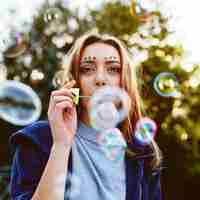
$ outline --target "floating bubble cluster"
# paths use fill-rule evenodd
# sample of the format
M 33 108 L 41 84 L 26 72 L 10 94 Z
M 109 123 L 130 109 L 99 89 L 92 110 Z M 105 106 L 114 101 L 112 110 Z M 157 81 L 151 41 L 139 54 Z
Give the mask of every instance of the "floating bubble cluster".
M 156 123 L 151 119 L 147 117 L 145 117 L 138 120 L 138 122 L 136 124 L 136 131 L 135 129 L 134 137 L 136 137 L 141 143 L 146 144 L 150 144 L 155 136 L 156 135 L 157 127 Z
M 180 96 L 179 87 L 179 83 L 175 75 L 171 73 L 167 72 L 163 72 L 156 76 L 156 78 L 154 80 L 153 86 L 155 90 L 160 96 L 167 97 L 178 97 Z
M 126 142 L 122 134 L 118 128 L 110 128 L 112 129 L 108 129 L 98 134 L 98 138 L 97 139 L 98 143 L 107 157 L 109 159 L 114 161 L 118 161 L 122 160 L 124 155 L 125 149 L 127 146 Z
M 91 125 L 96 129 L 100 131 L 105 130 L 109 128 L 113 128 L 117 126 L 118 123 L 124 120 L 127 116 L 130 109 L 130 99 L 128 95 L 123 89 L 116 87 L 104 86 L 106 87 L 102 87 L 95 91 L 93 95 L 90 100 L 90 115 Z
M 41 102 L 38 96 L 32 89 L 32 88 L 18 81 L 12 81 L 8 80 L 10 81 L 5 81 L 1 82 L 0 87 L 0 117 L 5 120 L 15 125 L 19 125 L 24 126 L 29 124 L 37 120 L 40 116 L 42 108 L 41 103 Z

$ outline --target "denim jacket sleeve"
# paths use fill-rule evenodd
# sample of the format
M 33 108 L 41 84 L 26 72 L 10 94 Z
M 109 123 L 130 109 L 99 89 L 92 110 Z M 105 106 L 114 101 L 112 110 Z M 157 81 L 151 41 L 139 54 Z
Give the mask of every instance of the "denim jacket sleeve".
M 128 174 L 127 181 L 127 192 L 128 190 L 127 199 L 125 200 L 162 200 L 161 185 L 160 180 L 161 176 L 162 168 L 160 165 L 157 169 L 152 169 L 150 166 L 146 165 L 147 161 L 151 158 L 152 154 L 152 153 L 151 149 L 147 146 L 145 146 L 135 139 L 134 139 L 132 144 L 129 145 L 129 148 L 140 153 L 135 156 L 132 157 L 127 155 L 127 176 Z M 134 166 L 138 166 L 135 169 Z M 137 177 L 134 175 L 135 173 Z M 137 185 L 137 187 L 134 186 Z
M 15 154 L 13 160 L 12 168 L 11 173 L 11 177 L 10 188 L 11 196 L 12 200 L 30 200 L 39 182 L 44 167 L 44 163 L 42 161 L 41 157 L 41 153 L 37 151 L 38 150 L 34 148 L 27 144 L 22 144 L 16 148 Z
M 161 171 L 160 169 L 152 170 L 147 170 L 144 166 L 144 160 L 140 159 L 133 161 L 127 158 L 126 162 L 127 182 L 127 193 L 126 200 L 160 200 L 162 199 L 161 192 L 161 186 L 160 181 Z
M 49 145 L 51 141 L 49 141 L 49 131 L 46 126 L 43 122 L 38 122 L 18 131 L 11 136 L 10 141 L 11 146 L 14 151 L 14 155 L 12 165 L 11 172 L 10 191 L 12 200 L 29 200 L 32 198 L 33 194 L 36 189 L 40 179 L 46 163 L 48 159 Z M 46 140 L 46 142 L 43 141 Z
M 147 171 L 149 172 L 144 172 L 141 185 L 142 191 L 142 200 L 160 200 L 162 199 L 161 190 L 160 178 L 161 176 L 161 169 L 155 169 L 157 170 Z

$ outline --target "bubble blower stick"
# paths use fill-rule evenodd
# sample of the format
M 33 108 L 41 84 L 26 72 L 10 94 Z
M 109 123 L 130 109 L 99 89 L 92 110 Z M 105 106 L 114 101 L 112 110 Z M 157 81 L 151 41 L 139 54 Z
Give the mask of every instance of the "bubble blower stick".
M 80 95 L 80 89 L 78 88 L 71 88 L 70 91 L 71 91 L 73 96 L 74 96 L 73 100 L 76 105 L 80 104 L 79 103 L 79 99 L 82 98 L 90 98 L 93 96 L 86 96 Z M 117 107 L 120 107 L 121 106 L 120 102 L 116 101 L 114 102 Z
M 73 100 L 76 105 L 80 104 L 79 103 L 79 99 L 82 98 L 91 98 L 91 96 L 86 96 L 80 95 L 80 89 L 78 88 L 72 88 L 71 87 L 70 92 L 71 90 L 73 97 L 74 95 Z
M 79 105 L 79 99 L 82 98 L 91 98 L 90 101 L 90 120 L 92 127 L 100 131 L 101 130 L 102 131 L 107 129 L 116 127 L 119 122 L 123 121 L 128 114 L 130 107 L 128 101 L 129 103 L 129 98 L 127 93 L 122 89 L 117 87 L 105 86 L 100 88 L 91 96 L 84 96 L 80 95 L 80 89 L 78 88 L 71 88 L 70 91 L 72 92 L 73 98 L 75 105 Z

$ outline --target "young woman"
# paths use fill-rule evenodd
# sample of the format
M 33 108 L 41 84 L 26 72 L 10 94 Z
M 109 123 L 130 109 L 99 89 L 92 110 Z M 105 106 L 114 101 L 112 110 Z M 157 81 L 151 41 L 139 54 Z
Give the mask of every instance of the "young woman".
M 10 142 L 16 149 L 12 167 L 11 180 L 11 195 L 13 200 L 62 200 L 66 199 L 97 200 L 161 200 L 160 175 L 160 164 L 161 160 L 158 148 L 155 142 L 150 145 L 141 145 L 134 136 L 134 130 L 136 123 L 142 116 L 140 103 L 140 99 L 137 87 L 137 78 L 135 75 L 135 67 L 131 60 L 127 50 L 120 40 L 112 36 L 93 33 L 86 33 L 77 40 L 66 56 L 63 66 L 64 71 L 60 77 L 61 87 L 51 93 L 48 112 L 48 120 L 38 121 L 18 131 L 12 135 Z M 103 86 L 111 86 L 123 88 L 128 94 L 130 98 L 130 110 L 127 118 L 122 121 L 118 127 L 122 134 L 127 144 L 127 148 L 123 157 L 117 164 L 108 159 L 101 151 L 97 142 L 97 131 L 91 126 L 89 114 L 89 98 L 81 98 L 78 107 L 74 103 L 71 88 L 78 87 L 82 96 L 92 96 L 96 90 Z

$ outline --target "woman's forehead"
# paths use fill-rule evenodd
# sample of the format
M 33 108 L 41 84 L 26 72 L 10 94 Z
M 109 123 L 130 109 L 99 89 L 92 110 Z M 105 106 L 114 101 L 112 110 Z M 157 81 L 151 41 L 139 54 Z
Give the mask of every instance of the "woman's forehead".
M 120 56 L 118 50 L 114 47 L 112 45 L 98 42 L 97 42 L 90 45 L 85 48 L 82 54 L 82 56 L 81 60 L 116 60 L 120 61 Z

